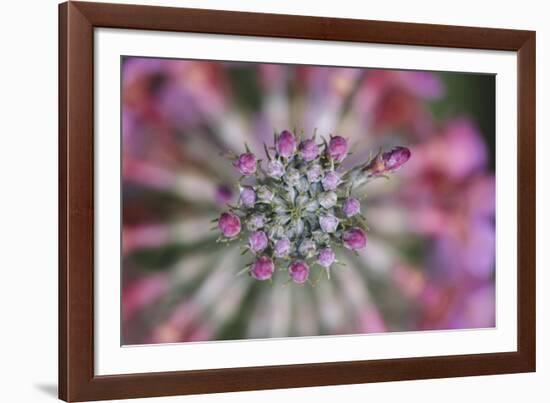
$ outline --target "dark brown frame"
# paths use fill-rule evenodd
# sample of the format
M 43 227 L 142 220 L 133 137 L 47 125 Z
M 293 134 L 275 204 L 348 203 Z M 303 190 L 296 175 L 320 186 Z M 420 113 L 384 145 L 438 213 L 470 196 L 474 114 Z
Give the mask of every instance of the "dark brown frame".
M 479 375 L 528 372 L 535 371 L 535 64 L 535 32 L 527 31 L 313 17 L 144 6 L 68 2 L 59 5 L 59 398 L 68 401 L 111 399 L 329 385 Z M 119 28 L 343 41 L 516 51 L 518 56 L 518 195 L 518 351 L 514 352 L 275 366 L 104 376 L 94 376 L 94 288 L 94 164 L 93 89 L 94 43 L 93 32 L 96 27 Z

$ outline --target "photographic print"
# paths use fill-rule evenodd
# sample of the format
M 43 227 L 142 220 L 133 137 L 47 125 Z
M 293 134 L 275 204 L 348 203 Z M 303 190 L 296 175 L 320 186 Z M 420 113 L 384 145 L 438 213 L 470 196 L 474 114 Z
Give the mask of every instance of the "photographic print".
M 122 225 L 122 345 L 129 345 L 423 331 L 495 328 L 495 75 L 487 74 L 172 59 L 126 56 L 121 59 Z
M 536 371 L 536 35 L 535 31 L 323 17 L 105 3 L 69 2 L 59 5 L 58 362 L 59 398 L 68 401 L 137 398 L 532 372 Z

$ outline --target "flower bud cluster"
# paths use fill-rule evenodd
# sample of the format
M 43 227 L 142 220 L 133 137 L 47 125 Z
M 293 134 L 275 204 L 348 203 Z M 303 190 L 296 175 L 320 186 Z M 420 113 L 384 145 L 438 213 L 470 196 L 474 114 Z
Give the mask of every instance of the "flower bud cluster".
M 315 135 L 306 139 L 300 139 L 286 129 L 275 136 L 273 149 L 265 148 L 267 159 L 265 165 L 247 148 L 246 152 L 234 158 L 233 165 L 243 176 L 239 182 L 240 194 L 239 202 L 217 219 L 222 241 L 239 240 L 246 251 L 254 254 L 254 261 L 246 268 L 252 278 L 259 280 L 270 280 L 277 269 L 286 271 L 292 281 L 299 284 L 308 282 L 312 268 L 317 265 L 326 271 L 329 277 L 332 266 L 337 263 L 335 249 L 341 247 L 354 251 L 365 247 L 367 242 L 366 226 L 359 199 L 351 196 L 358 171 L 364 176 L 372 176 L 396 170 L 408 159 L 411 151 L 401 146 L 387 153 L 380 154 L 367 164 L 349 171 L 342 170 L 341 164 L 348 155 L 348 141 L 340 136 L 333 136 L 319 144 Z

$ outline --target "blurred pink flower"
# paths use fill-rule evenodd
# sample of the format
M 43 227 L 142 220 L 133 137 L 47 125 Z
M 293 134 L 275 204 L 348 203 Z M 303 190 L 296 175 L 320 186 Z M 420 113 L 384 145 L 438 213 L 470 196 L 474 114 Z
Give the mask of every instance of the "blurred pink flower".
M 217 204 L 224 206 L 233 200 L 233 193 L 230 187 L 226 185 L 222 184 L 221 184 L 216 187 L 216 194 L 215 196 Z
M 152 275 L 127 283 L 122 290 L 122 319 L 124 322 L 130 320 L 136 312 L 140 310 L 146 306 L 151 304 L 168 290 L 168 285 L 169 285 L 164 276 L 160 275 Z
M 484 278 L 489 277 L 493 274 L 495 258 L 495 236 L 494 225 L 487 220 L 473 220 L 463 224 L 469 227 L 463 231 L 449 232 L 448 234 L 440 236 L 436 241 L 436 252 L 435 256 L 437 260 L 445 270 L 454 273 L 459 273 L 465 271 L 474 276 Z
M 382 316 L 378 310 L 373 306 L 371 306 L 363 312 L 360 318 L 359 330 L 363 333 L 380 333 L 388 331 L 388 329 L 384 321 Z
M 398 330 L 444 329 L 494 326 L 495 178 L 487 164 L 490 153 L 476 126 L 468 118 L 440 120 L 433 117 L 429 103 L 444 98 L 446 89 L 440 73 L 409 71 L 237 63 L 129 57 L 122 64 L 122 137 L 124 204 L 122 243 L 123 253 L 123 276 L 122 307 L 124 342 L 132 344 L 212 340 L 226 337 L 238 322 L 241 337 L 259 337 L 393 331 Z M 236 261 L 231 259 L 231 250 L 197 232 L 175 228 L 174 220 L 200 219 L 197 229 L 205 227 L 219 212 L 219 206 L 233 199 L 225 185 L 239 179 L 238 170 L 227 170 L 213 156 L 222 150 L 237 153 L 244 141 L 256 149 L 273 142 L 273 131 L 296 125 L 308 134 L 316 128 L 322 133 L 344 133 L 354 154 L 349 156 L 350 164 L 371 158 L 366 149 L 406 144 L 414 155 L 392 181 L 378 180 L 362 212 L 374 230 L 368 245 L 355 260 L 338 257 L 335 262 L 344 264 L 353 279 L 342 289 L 321 283 L 309 293 L 288 294 L 288 288 L 263 286 L 261 294 L 230 269 L 251 263 L 247 254 Z M 326 259 L 296 271 L 293 276 L 300 281 L 315 277 L 335 257 L 328 253 Z M 335 185 L 347 180 L 336 173 L 319 184 L 323 202 L 331 204 Z M 248 193 L 248 182 L 241 183 L 240 204 L 260 203 L 273 195 Z M 259 90 L 257 103 L 243 107 L 241 90 L 234 77 L 245 78 L 250 94 Z M 158 257 L 172 259 L 167 267 L 148 268 L 140 256 L 150 256 L 154 266 Z M 377 239 L 378 228 L 368 212 L 378 210 L 376 217 L 392 231 Z M 373 273 L 390 297 L 368 290 Z M 275 251 L 283 257 L 293 254 L 288 241 L 282 238 Z M 173 246 L 182 235 L 192 235 L 192 248 Z M 268 173 L 280 176 L 280 167 L 274 165 Z
M 400 129 L 411 133 L 422 138 L 428 135 L 433 131 L 433 126 L 431 114 L 426 108 L 422 101 L 438 99 L 444 95 L 444 88 L 438 76 L 429 72 L 381 70 L 373 70 L 368 72 L 363 84 L 358 92 L 355 107 L 357 111 L 365 120 L 365 124 L 371 127 L 373 134 L 382 134 Z
M 138 249 L 143 249 L 159 247 L 169 242 L 170 238 L 170 234 L 166 226 L 158 224 L 152 224 L 150 225 L 146 225 L 124 226 L 122 234 L 123 240 L 123 255 L 127 255 Z
M 413 153 L 415 157 L 408 166 L 406 177 L 413 177 L 419 175 L 430 175 L 457 181 L 464 179 L 477 172 L 484 170 L 487 162 L 487 152 L 486 147 L 477 129 L 469 119 L 459 119 L 450 122 L 445 126 L 439 135 L 434 136 L 429 140 L 413 148 Z
M 464 310 L 459 315 L 461 322 L 459 326 L 474 328 L 481 328 L 494 327 L 496 324 L 495 289 L 493 285 L 488 285 L 474 291 L 465 299 Z
M 402 263 L 398 263 L 392 270 L 391 277 L 396 285 L 408 298 L 414 299 L 418 298 L 426 286 L 426 281 L 425 276 L 419 268 Z
M 151 343 L 173 343 L 191 341 L 197 341 L 210 340 L 212 333 L 207 324 L 200 320 L 200 310 L 198 306 L 188 301 L 183 301 L 174 309 L 167 321 L 157 326 L 154 330 L 149 341 Z

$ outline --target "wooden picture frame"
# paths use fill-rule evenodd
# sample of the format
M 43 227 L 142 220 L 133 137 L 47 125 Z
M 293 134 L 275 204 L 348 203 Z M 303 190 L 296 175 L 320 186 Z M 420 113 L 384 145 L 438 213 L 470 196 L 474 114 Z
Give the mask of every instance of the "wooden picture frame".
M 329 385 L 510 373 L 535 372 L 535 36 L 535 32 L 527 31 L 298 16 L 143 6 L 70 2 L 59 5 L 59 398 L 68 401 L 99 400 Z M 514 352 L 291 365 L 103 376 L 94 375 L 94 80 L 94 29 L 99 27 L 322 40 L 387 44 L 516 51 L 518 61 L 518 122 L 517 133 L 518 155 L 518 245 L 517 287 L 518 291 L 517 332 L 518 350 Z

